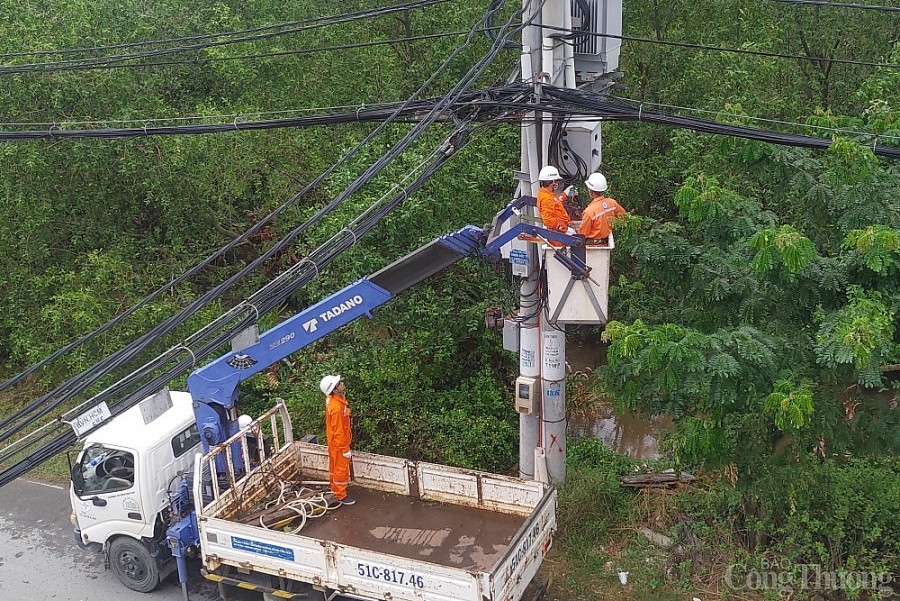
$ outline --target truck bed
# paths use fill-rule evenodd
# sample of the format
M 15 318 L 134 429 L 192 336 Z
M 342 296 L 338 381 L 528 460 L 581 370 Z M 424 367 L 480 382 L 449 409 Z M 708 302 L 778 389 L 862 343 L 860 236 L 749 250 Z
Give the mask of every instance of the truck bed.
M 244 572 L 257 572 L 305 582 L 360 598 L 399 601 L 518 601 L 537 570 L 555 532 L 556 489 L 538 482 L 380 455 L 353 452 L 351 493 L 358 503 L 329 511 L 325 516 L 309 520 L 297 535 L 241 521 L 265 499 L 277 497 L 281 481 L 321 481 L 329 479 L 327 447 L 292 441 L 286 408 L 279 406 L 284 423 L 282 442 L 275 441 L 276 452 L 245 476 L 216 474 L 215 455 L 229 455 L 241 451 L 243 433 L 235 436 L 239 445 L 225 444 L 198 460 L 195 468 L 194 499 L 201 498 L 204 469 L 212 472 L 212 499 L 196 509 L 204 567 L 211 572 L 228 565 Z M 216 475 L 228 477 L 228 489 L 218 490 Z
M 433 501 L 426 501 L 396 494 L 357 487 L 350 487 L 357 504 L 328 512 L 324 517 L 309 521 L 302 531 L 302 535 L 356 547 L 375 552 L 429 562 L 465 570 L 490 571 L 504 555 L 513 537 L 526 521 L 526 517 Z

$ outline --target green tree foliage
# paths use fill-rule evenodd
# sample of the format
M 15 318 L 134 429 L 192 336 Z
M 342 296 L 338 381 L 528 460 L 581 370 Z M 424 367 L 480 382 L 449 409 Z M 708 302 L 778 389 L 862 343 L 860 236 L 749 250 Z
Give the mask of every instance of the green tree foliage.
M 813 411 L 813 396 L 808 383 L 796 387 L 790 381 L 781 380 L 776 383 L 773 392 L 765 399 L 764 410 L 772 415 L 776 426 L 779 430 L 798 429 L 809 424 L 809 419 Z
M 820 326 L 816 339 L 816 350 L 819 363 L 835 370 L 843 365 L 851 365 L 858 375 L 860 383 L 867 386 L 878 386 L 881 382 L 880 367 L 885 359 L 895 357 L 897 353 L 895 341 L 895 316 L 885 301 L 885 296 L 878 292 L 865 293 L 859 288 L 851 288 L 849 303 L 829 314 L 819 313 Z
M 874 11 L 813 10 L 771 2 L 626 0 L 626 33 L 637 37 L 803 55 L 818 60 L 789 60 L 626 41 L 622 54 L 624 95 L 740 124 L 782 127 L 772 119 L 823 128 L 802 131 L 835 136 L 828 151 L 789 148 L 634 123 L 604 125 L 604 168 L 615 195 L 632 213 L 617 231 L 609 327 L 609 367 L 595 371 L 597 383 L 622 407 L 675 415 L 677 427 L 670 444 L 684 462 L 740 462 L 744 475 L 789 430 L 800 450 L 823 434 L 843 449 L 862 448 L 865 430 L 889 452 L 898 442 L 880 429 L 872 403 L 848 395 L 890 385 L 891 367 L 900 362 L 900 281 L 897 277 L 900 188 L 897 165 L 875 157 L 872 145 L 895 144 L 900 131 L 900 80 L 897 70 L 832 63 L 821 57 L 900 62 L 897 21 Z M 368 127 L 350 126 L 189 137 L 37 142 L 0 145 L 0 363 L 9 375 L 98 325 L 228 241 L 286 199 L 368 133 Z M 366 448 L 499 470 L 514 463 L 515 415 L 505 397 L 514 364 L 495 339 L 479 329 L 484 306 L 511 303 L 502 276 L 468 262 L 411 291 L 372 320 L 330 337 L 255 381 L 246 401 L 267 405 L 275 394 L 288 397 L 304 430 L 321 429 L 321 403 L 315 384 L 326 370 L 347 374 L 357 406 L 359 441 Z M 137 120 L 309 109 L 404 99 L 462 39 L 444 38 L 330 52 L 290 54 L 296 50 L 465 29 L 484 11 L 484 2 L 456 2 L 376 19 L 195 51 L 184 65 L 4 75 L 0 93 L 1 121 Z M 336 8 L 317 3 L 171 1 L 17 4 L 0 0 L 0 52 L 94 46 L 240 29 L 370 7 L 373 2 L 352 0 Z M 484 223 L 510 198 L 518 154 L 517 128 L 501 127 L 480 134 L 446 169 L 284 307 L 281 318 L 396 259 L 429 239 L 468 223 Z M 140 334 L 252 260 L 346 186 L 408 130 L 398 123 L 275 222 L 186 284 L 41 377 L 40 386 L 50 385 Z M 199 319 L 199 323 L 242 298 L 336 232 L 421 163 L 448 132 L 439 126 L 391 167 Z M 488 45 L 479 35 L 425 94 L 446 91 Z M 512 51 L 482 81 L 502 81 L 518 58 Z M 5 62 L 19 65 L 48 58 L 17 56 Z M 190 327 L 165 342 L 175 344 Z
M 369 133 L 371 126 L 349 126 L 126 140 L 42 141 L 0 145 L 0 371 L 7 377 L 105 322 L 239 234 L 291 196 Z M 242 403 L 251 413 L 283 395 L 298 411 L 296 422 L 304 433 L 321 431 L 323 421 L 318 379 L 332 369 L 347 376 L 356 412 L 359 448 L 503 471 L 515 463 L 515 414 L 506 392 L 513 364 L 496 337 L 483 331 L 483 308 L 510 301 L 502 278 L 486 267 L 466 263 L 411 291 L 370 322 L 357 324 L 274 368 L 242 390 Z M 466 39 L 462 35 L 327 52 L 293 53 L 307 49 L 466 30 L 485 12 L 482 3 L 462 2 L 163 57 L 185 63 L 161 66 L 3 75 L 0 87 L 0 122 L 98 121 L 110 127 L 221 121 L 220 115 L 247 114 L 243 119 L 338 111 L 340 107 L 404 100 Z M 244 29 L 389 5 L 374 1 L 276 3 L 219 1 L 52 3 L 22 5 L 0 0 L 0 53 L 99 46 Z M 470 223 L 486 223 L 509 199 L 513 184 L 510 168 L 517 160 L 517 129 L 480 130 L 447 168 L 285 306 L 278 316 L 264 318 L 264 328 L 391 262 L 430 239 Z M 389 127 L 357 156 L 280 217 L 191 280 L 128 319 L 124 324 L 40 373 L 37 389 L 56 384 L 145 332 L 254 259 L 347 186 L 408 131 L 408 123 Z M 304 256 L 416 169 L 448 135 L 450 128 L 439 124 L 391 167 L 218 303 L 159 345 L 168 348 Z M 422 96 L 440 95 L 454 85 L 491 43 L 479 33 Z M 478 84 L 486 86 L 505 77 L 510 63 L 505 57 Z M 4 65 L 66 59 L 68 55 L 5 57 Z
M 832 145 L 823 152 L 630 124 L 611 124 L 604 129 L 604 170 L 612 183 L 611 193 L 632 212 L 627 226 L 618 228 L 610 294 L 612 321 L 605 328 L 609 365 L 595 372 L 596 385 L 621 408 L 674 415 L 677 429 L 667 442 L 678 461 L 714 465 L 736 461 L 745 486 L 760 464 L 789 439 L 794 453 L 806 453 L 822 434 L 828 446 L 862 453 L 891 454 L 900 450 L 895 435 L 879 432 L 875 423 L 884 418 L 882 395 L 892 398 L 893 375 L 900 358 L 897 228 L 900 217 L 900 170 L 895 162 L 876 158 L 871 146 L 897 143 L 900 100 L 897 70 L 705 51 L 625 41 L 621 58 L 625 89 L 617 93 L 678 112 L 750 126 L 783 129 L 777 121 L 803 123 L 813 128 L 787 128 L 802 134 L 832 136 Z M 866 11 L 829 10 L 765 3 L 735 3 L 724 0 L 701 3 L 626 2 L 625 33 L 637 37 L 821 57 L 896 62 L 898 21 Z M 862 422 L 882 446 L 871 448 L 860 433 Z

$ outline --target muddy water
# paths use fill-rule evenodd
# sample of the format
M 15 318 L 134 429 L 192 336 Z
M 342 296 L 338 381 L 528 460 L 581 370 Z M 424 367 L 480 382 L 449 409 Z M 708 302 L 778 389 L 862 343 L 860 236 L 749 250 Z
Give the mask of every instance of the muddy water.
M 568 425 L 569 436 L 580 437 L 591 436 L 597 438 L 607 446 L 619 453 L 638 459 L 655 459 L 660 456 L 658 436 L 661 430 L 673 430 L 673 422 L 665 416 L 650 419 L 639 414 L 617 414 L 611 406 L 604 406 L 600 415 L 594 418 L 570 418 Z M 606 362 L 605 346 L 597 341 L 574 340 L 567 347 L 567 364 L 570 372 L 592 370 Z
M 593 436 L 618 453 L 637 459 L 655 459 L 660 456 L 658 436 L 661 430 L 672 429 L 672 422 L 667 417 L 650 419 L 637 414 L 629 415 L 616 414 L 611 407 L 605 407 L 601 416 L 595 419 L 570 419 L 568 426 L 569 435 L 576 437 Z

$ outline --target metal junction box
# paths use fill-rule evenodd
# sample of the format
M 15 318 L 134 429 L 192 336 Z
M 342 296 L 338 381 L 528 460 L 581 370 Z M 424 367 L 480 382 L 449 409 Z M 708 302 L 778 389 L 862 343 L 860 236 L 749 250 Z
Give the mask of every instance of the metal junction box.
M 528 415 L 534 414 L 537 409 L 537 403 L 541 390 L 538 378 L 523 376 L 516 379 L 515 394 L 516 411 L 523 414 Z
M 587 165 L 587 172 L 591 173 L 598 169 L 602 161 L 601 122 L 600 118 L 569 123 L 565 128 L 564 139 L 569 149 L 581 158 Z M 575 160 L 564 155 L 564 163 L 568 165 L 575 164 Z
M 504 319 L 503 326 L 503 348 L 507 351 L 518 353 L 519 349 L 519 343 L 520 323 L 512 319 Z

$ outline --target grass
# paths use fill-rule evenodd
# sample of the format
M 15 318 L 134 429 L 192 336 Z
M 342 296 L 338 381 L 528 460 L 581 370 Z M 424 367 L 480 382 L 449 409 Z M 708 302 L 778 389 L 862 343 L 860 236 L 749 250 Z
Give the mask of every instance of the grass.
M 702 581 L 694 581 L 692 570 L 678 571 L 676 564 L 676 554 L 656 546 L 638 532 L 642 526 L 670 536 L 676 528 L 677 510 L 675 497 L 670 491 L 625 489 L 620 485 L 619 477 L 648 467 L 663 468 L 663 464 L 650 466 L 614 453 L 592 438 L 569 442 L 568 482 L 560 489 L 558 512 L 558 534 L 553 548 L 545 559 L 541 573 L 550 580 L 546 600 L 551 601 L 604 601 L 608 600 L 663 601 L 690 599 L 695 596 L 706 599 L 719 595 L 705 587 L 701 590 Z M 621 584 L 618 572 L 628 572 L 627 584 Z

